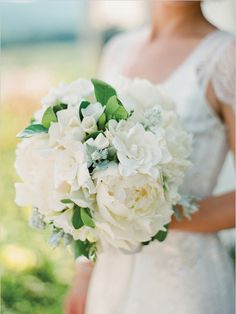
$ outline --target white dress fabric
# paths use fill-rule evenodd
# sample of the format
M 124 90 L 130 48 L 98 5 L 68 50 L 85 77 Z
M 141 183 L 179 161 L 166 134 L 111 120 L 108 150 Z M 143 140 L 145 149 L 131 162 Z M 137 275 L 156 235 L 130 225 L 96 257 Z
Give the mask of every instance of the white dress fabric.
M 161 243 L 156 241 L 145 247 L 138 253 L 131 255 L 126 255 L 112 248 L 98 256 L 89 289 L 85 314 L 234 314 L 234 279 L 232 262 L 225 248 L 221 243 L 217 234 L 207 234 L 170 231 L 166 240 Z M 205 96 L 208 85 L 210 81 L 218 98 L 230 106 L 235 106 L 235 39 L 232 34 L 222 31 L 214 31 L 203 39 L 199 45 L 176 71 L 164 82 L 164 86 L 176 102 L 177 111 L 188 131 L 192 133 L 194 137 L 193 152 L 191 158 L 194 165 L 187 174 L 182 190 L 184 194 L 204 198 L 211 195 L 214 189 L 228 149 L 226 128 L 210 106 Z M 125 67 L 140 35 L 135 33 L 121 36 L 116 39 L 108 46 L 103 64 L 102 75 L 104 79 L 112 83 Z

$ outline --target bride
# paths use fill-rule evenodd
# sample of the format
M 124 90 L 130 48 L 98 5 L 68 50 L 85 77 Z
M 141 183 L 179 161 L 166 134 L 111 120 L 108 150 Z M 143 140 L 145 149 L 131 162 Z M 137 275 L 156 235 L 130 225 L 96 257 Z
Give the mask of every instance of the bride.
M 144 78 L 156 84 L 163 84 L 176 103 L 177 111 L 186 127 L 194 136 L 194 144 L 192 156 L 193 167 L 187 174 L 182 190 L 184 194 L 193 195 L 199 198 L 199 211 L 192 216 L 192 222 L 185 219 L 180 222 L 175 220 L 171 223 L 169 234 L 165 242 L 161 243 L 157 241 L 144 248 L 138 254 L 126 255 L 112 249 L 100 255 L 94 267 L 90 262 L 78 263 L 76 276 L 74 285 L 67 300 L 67 313 L 82 314 L 175 314 L 234 314 L 233 274 L 230 258 L 218 239 L 217 232 L 234 226 L 234 192 L 218 196 L 211 196 L 228 149 L 234 151 L 235 137 L 234 133 L 235 111 L 235 78 L 236 74 L 235 55 L 235 37 L 231 34 L 217 29 L 206 20 L 201 12 L 200 1 L 150 1 L 151 17 L 151 29 L 118 36 L 110 42 L 105 50 L 102 65 L 102 78 L 112 83 L 119 74 L 132 78 L 137 77 Z

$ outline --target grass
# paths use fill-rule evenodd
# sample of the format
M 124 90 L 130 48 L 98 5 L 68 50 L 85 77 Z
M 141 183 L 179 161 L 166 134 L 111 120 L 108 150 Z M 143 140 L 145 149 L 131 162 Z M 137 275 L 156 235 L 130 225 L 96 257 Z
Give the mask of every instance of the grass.
M 30 208 L 20 208 L 15 205 L 14 200 L 15 195 L 14 184 L 18 179 L 14 169 L 15 149 L 17 143 L 16 134 L 26 125 L 35 109 L 39 107 L 40 98 L 46 93 L 51 86 L 61 80 L 69 81 L 79 77 L 90 77 L 96 71 L 96 58 L 88 47 L 74 43 L 38 45 L 23 47 L 16 47 L 2 52 L 2 104 L 0 108 L 0 179 L 1 219 L 0 223 L 1 293 L 1 313 L 8 314 L 58 314 L 63 312 L 63 301 L 73 276 L 73 257 L 70 251 L 64 248 L 58 248 L 54 250 L 48 246 L 49 230 L 39 232 L 28 227 L 28 220 L 31 212 Z

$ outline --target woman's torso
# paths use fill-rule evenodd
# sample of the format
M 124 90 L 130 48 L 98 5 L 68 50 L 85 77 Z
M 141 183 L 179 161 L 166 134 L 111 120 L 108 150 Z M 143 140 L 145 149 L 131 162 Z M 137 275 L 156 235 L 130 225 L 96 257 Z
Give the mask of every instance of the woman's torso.
M 126 255 L 116 250 L 111 249 L 101 254 L 98 258 L 90 286 L 89 291 L 86 314 L 157 314 L 233 314 L 233 275 L 229 257 L 220 242 L 216 234 L 199 234 L 171 231 L 163 243 L 156 241 L 143 248 L 141 252 L 131 255 Z M 205 95 L 206 77 L 210 76 L 212 56 L 216 55 L 227 41 L 231 41 L 231 35 L 223 32 L 214 32 L 205 38 L 200 45 L 174 73 L 163 84 L 176 103 L 176 109 L 187 130 L 191 132 L 194 138 L 193 151 L 191 157 L 194 166 L 188 171 L 181 192 L 202 198 L 211 195 L 228 149 L 225 127 L 210 106 Z M 103 67 L 102 75 L 103 79 L 114 83 L 118 74 L 123 74 L 135 48 L 135 44 L 139 35 L 133 34 L 119 38 L 108 51 Z M 206 63 L 208 68 L 201 81 L 201 67 L 205 69 Z
M 208 100 L 206 93 L 207 86 L 218 55 L 220 55 L 221 51 L 228 42 L 232 41 L 233 35 L 222 31 L 216 30 L 203 38 L 200 43 L 187 57 L 171 74 L 162 84 L 176 104 L 176 109 L 186 129 L 193 134 L 193 148 L 191 158 L 193 166 L 186 175 L 185 182 L 182 188 L 184 194 L 190 194 L 197 197 L 203 198 L 211 195 L 217 182 L 218 176 L 224 162 L 228 149 L 226 129 L 223 123 L 217 115 Z M 118 75 L 126 75 L 129 71 L 130 65 L 133 61 L 133 56 L 137 54 L 140 36 L 145 36 L 146 32 L 128 34 L 116 42 L 110 51 L 102 70 L 102 78 L 114 83 Z M 149 79 L 149 77 L 145 77 L 138 74 L 142 78 Z M 162 61 L 157 59 L 157 63 Z M 139 58 L 142 59 L 142 54 Z

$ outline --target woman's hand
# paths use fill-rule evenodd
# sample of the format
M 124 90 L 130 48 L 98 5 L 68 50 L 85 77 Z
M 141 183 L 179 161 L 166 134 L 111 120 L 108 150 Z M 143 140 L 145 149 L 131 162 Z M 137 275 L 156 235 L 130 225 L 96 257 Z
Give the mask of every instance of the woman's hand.
M 85 312 L 86 300 L 89 283 L 93 268 L 93 263 L 89 261 L 84 262 L 80 263 L 78 262 L 76 265 L 76 272 L 74 282 L 65 301 L 65 313 L 68 314 L 84 314 Z
M 231 192 L 220 196 L 212 196 L 203 200 L 199 201 L 199 210 L 191 216 L 191 220 L 184 218 L 179 222 L 175 217 L 172 221 L 169 226 L 171 230 L 178 230 L 192 232 L 202 232 L 204 233 L 217 232 L 224 229 L 233 228 L 235 225 L 235 210 L 234 206 L 235 202 L 235 192 Z M 181 212 L 181 207 L 179 209 Z

